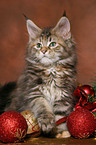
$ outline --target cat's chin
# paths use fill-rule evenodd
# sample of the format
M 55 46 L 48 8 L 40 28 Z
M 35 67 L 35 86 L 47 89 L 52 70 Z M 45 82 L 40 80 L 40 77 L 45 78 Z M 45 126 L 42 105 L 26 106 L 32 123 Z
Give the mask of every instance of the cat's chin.
M 46 66 L 53 64 L 53 60 L 46 57 L 44 57 L 39 61 Z

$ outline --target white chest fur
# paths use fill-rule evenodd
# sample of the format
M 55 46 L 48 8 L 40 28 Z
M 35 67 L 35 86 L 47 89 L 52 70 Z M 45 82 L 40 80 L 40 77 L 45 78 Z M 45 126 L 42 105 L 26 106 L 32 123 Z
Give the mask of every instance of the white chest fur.
M 55 81 L 53 80 L 47 85 L 43 85 L 45 86 L 40 87 L 40 91 L 43 93 L 45 98 L 52 104 L 54 103 L 54 100 L 56 100 L 60 98 L 61 97 L 61 93 L 62 93 L 61 89 L 59 88 L 55 85 Z

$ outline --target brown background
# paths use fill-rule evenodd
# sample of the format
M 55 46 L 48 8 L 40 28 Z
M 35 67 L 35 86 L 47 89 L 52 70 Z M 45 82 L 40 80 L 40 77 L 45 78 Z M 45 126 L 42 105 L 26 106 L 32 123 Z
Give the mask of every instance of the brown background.
M 28 39 L 28 33 L 27 35 L 25 20 L 22 14 L 24 13 L 25 14 L 36 23 L 39 27 L 54 26 L 62 15 L 65 9 L 67 14 L 67 15 L 71 23 L 71 30 L 76 42 L 78 58 L 77 73 L 78 71 L 78 80 L 79 82 L 84 84 L 88 83 L 93 80 L 96 72 L 96 0 L 42 0 L 0 0 L 0 82 L 3 84 L 9 81 L 13 81 L 17 79 L 21 73 L 23 69 L 25 64 L 24 62 L 25 52 Z

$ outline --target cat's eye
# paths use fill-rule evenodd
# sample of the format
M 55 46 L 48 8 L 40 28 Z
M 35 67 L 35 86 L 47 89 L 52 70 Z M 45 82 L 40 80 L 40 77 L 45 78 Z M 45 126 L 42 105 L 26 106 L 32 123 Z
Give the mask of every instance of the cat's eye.
M 49 47 L 53 47 L 56 46 L 56 42 L 51 42 L 49 45 Z
M 36 46 L 37 48 L 41 48 L 42 47 L 41 43 L 37 43 Z

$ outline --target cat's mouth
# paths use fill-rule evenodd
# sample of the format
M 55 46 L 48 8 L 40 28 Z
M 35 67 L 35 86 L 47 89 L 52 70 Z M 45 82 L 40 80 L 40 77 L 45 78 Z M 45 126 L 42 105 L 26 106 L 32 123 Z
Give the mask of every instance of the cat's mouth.
M 40 60 L 41 63 L 45 65 L 51 65 L 59 60 L 59 57 L 54 57 L 50 58 L 46 56 L 43 56 Z
M 45 65 L 49 65 L 53 63 L 52 59 L 49 58 L 45 56 L 40 60 L 41 63 Z

